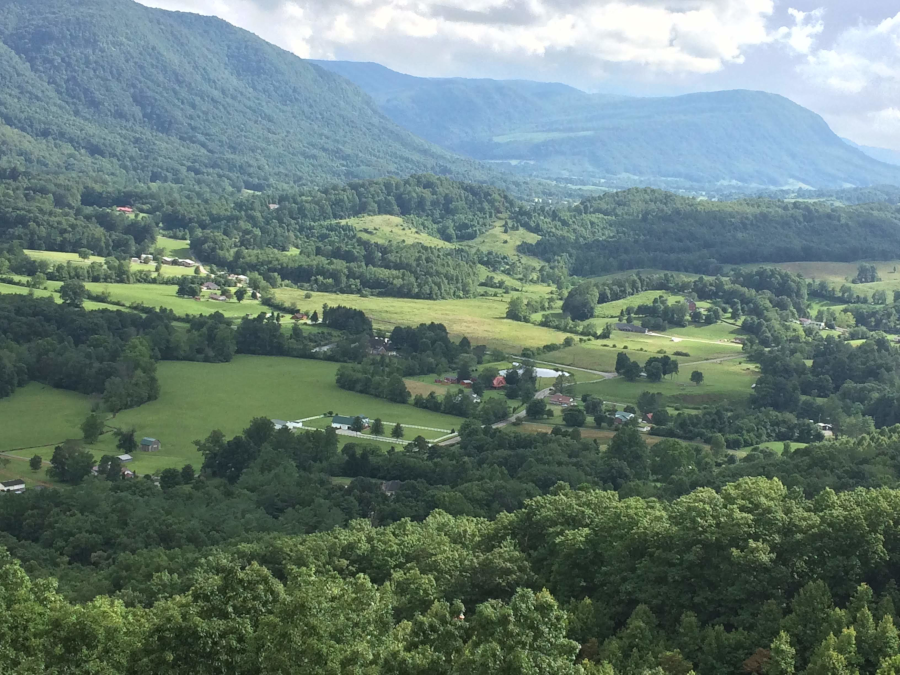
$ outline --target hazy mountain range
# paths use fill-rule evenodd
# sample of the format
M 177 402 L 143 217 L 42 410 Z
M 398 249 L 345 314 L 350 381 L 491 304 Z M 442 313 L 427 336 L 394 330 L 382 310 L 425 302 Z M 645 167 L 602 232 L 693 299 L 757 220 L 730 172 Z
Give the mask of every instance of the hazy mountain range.
M 899 182 L 900 169 L 875 160 L 869 151 L 847 146 L 828 126 L 820 116 L 780 96 L 754 91 L 724 91 L 665 98 L 634 98 L 589 94 L 561 84 L 452 78 L 419 78 L 397 73 L 376 64 L 320 61 L 314 62 L 353 81 L 371 96 L 388 117 L 425 139 L 457 153 L 505 165 L 518 172 L 573 183 L 649 184 L 674 187 L 698 187 L 702 186 L 833 187 Z
M 210 17 L 152 9 L 128 0 L 0 0 L 0 154 L 2 162 L 47 171 L 69 171 L 127 181 L 152 182 L 218 181 L 258 190 L 274 183 L 310 185 L 382 176 L 427 172 L 508 186 L 530 176 L 567 184 L 615 187 L 638 185 L 691 189 L 813 186 L 821 188 L 900 183 L 900 167 L 887 164 L 892 156 L 852 147 L 836 136 L 819 116 L 781 97 L 757 92 L 733 91 L 649 99 L 589 94 L 565 85 L 520 81 L 416 78 L 374 64 L 305 61 L 221 20 Z

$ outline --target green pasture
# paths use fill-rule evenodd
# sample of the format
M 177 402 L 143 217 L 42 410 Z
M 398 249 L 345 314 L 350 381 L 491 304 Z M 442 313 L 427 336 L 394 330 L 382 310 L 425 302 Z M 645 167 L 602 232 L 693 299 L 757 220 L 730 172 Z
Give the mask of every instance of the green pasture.
M 256 417 L 296 420 L 328 413 L 379 417 L 388 422 L 450 430 L 459 427 L 462 419 L 339 389 L 333 381 L 338 364 L 321 361 L 274 357 L 236 356 L 231 363 L 211 364 L 184 362 L 162 362 L 157 366 L 161 396 L 155 401 L 122 412 L 106 421 L 109 428 L 135 428 L 138 437 L 151 436 L 161 440 L 162 448 L 158 453 L 137 453 L 131 469 L 140 474 L 191 463 L 198 467 L 203 460 L 192 441 L 205 438 L 212 430 L 219 429 L 228 437 L 238 434 Z M 32 384 L 0 402 L 0 451 L 45 446 L 48 459 L 53 446 L 68 438 L 81 438 L 80 425 L 92 409 L 89 397 Z M 113 433 L 106 433 L 90 450 L 98 458 L 105 454 L 117 454 Z M 406 428 L 405 441 L 421 435 L 433 440 L 445 432 Z M 312 428 L 326 426 L 331 420 L 319 419 L 308 422 Z M 21 457 L 33 456 L 35 449 L 14 452 Z M 352 437 L 340 436 L 341 443 L 360 442 Z
M 730 360 L 719 363 L 699 364 L 696 368 L 686 364 L 681 366 L 680 373 L 672 378 L 665 378 L 660 382 L 648 382 L 644 377 L 632 383 L 620 377 L 576 385 L 574 389 L 576 397 L 588 393 L 610 402 L 620 404 L 634 404 L 641 393 L 645 391 L 664 393 L 666 405 L 695 409 L 718 403 L 726 403 L 734 405 L 745 405 L 752 391 L 752 386 L 760 375 L 757 366 L 748 362 L 739 360 Z M 699 386 L 690 382 L 690 373 L 696 369 L 704 373 L 704 382 Z
M 81 437 L 80 425 L 91 411 L 91 397 L 33 382 L 19 389 L 11 396 L 0 399 L 0 452 L 9 452 L 14 450 L 31 449 L 28 458 L 36 453 L 49 460 L 49 454 L 32 449 L 39 447 L 50 446 L 50 455 L 54 446 L 67 439 Z
M 505 318 L 509 296 L 434 301 L 402 298 L 372 297 L 314 292 L 311 299 L 305 299 L 305 291 L 283 288 L 276 290 L 275 295 L 280 302 L 289 304 L 294 303 L 302 311 L 311 312 L 316 309 L 321 313 L 323 303 L 331 306 L 342 305 L 357 308 L 365 312 L 376 328 L 390 331 L 397 325 L 415 326 L 421 323 L 435 322 L 444 324 L 454 338 L 468 337 L 473 344 L 486 344 L 492 347 L 518 353 L 525 346 L 539 346 L 551 343 L 561 343 L 566 337 L 565 333 L 534 325 L 511 321 Z
M 404 222 L 401 217 L 381 215 L 363 217 L 351 219 L 344 222 L 353 226 L 361 238 L 380 243 L 391 244 L 421 244 L 441 248 L 449 248 L 454 245 L 427 234 Z
M 181 240 L 163 236 L 157 236 L 156 247 L 163 249 L 165 257 L 173 257 L 183 259 L 193 259 L 190 249 L 190 242 L 186 240 Z
M 535 243 L 540 240 L 540 236 L 524 229 L 514 230 L 503 232 L 503 223 L 501 222 L 491 229 L 471 241 L 459 242 L 462 246 L 481 249 L 505 254 L 513 258 L 519 257 L 538 266 L 544 264 L 538 259 L 533 257 L 520 254 L 517 249 L 521 243 Z
M 26 294 L 33 293 L 34 296 L 39 298 L 48 297 L 53 298 L 56 302 L 60 302 L 58 294 L 54 292 L 61 284 L 57 282 L 47 282 L 47 288 L 41 289 L 33 289 L 12 284 L 8 284 L 0 283 L 0 294 Z M 90 301 L 84 301 L 84 308 L 89 310 L 104 309 L 121 309 L 123 308 L 101 303 Z
M 50 251 L 26 250 L 25 253 L 34 260 L 44 260 L 53 265 L 70 263 L 80 265 L 87 265 L 93 262 L 104 263 L 105 259 L 98 256 L 92 256 L 86 260 L 80 258 L 77 253 L 73 253 Z M 164 276 L 185 276 L 193 274 L 193 267 L 189 268 L 170 265 L 163 265 L 160 274 Z M 144 271 L 155 272 L 155 262 L 148 264 L 132 264 L 132 271 Z
M 126 284 L 104 283 L 85 283 L 86 288 L 94 293 L 108 292 L 111 299 L 130 305 L 132 303 L 141 303 L 154 308 L 164 307 L 173 310 L 178 316 L 191 315 L 206 315 L 218 312 L 229 318 L 241 318 L 248 314 L 255 316 L 261 312 L 271 312 L 264 305 L 247 297 L 240 303 L 235 299 L 225 302 L 208 300 L 208 293 L 203 293 L 202 300 L 197 301 L 192 298 L 184 298 L 176 295 L 177 286 L 165 284 Z M 47 287 L 55 290 L 59 288 L 61 282 L 48 282 Z

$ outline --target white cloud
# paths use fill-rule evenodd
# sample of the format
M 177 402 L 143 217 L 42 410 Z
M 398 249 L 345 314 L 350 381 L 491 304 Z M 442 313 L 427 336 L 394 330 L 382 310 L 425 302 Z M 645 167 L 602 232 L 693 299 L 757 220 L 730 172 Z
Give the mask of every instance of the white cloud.
M 748 48 L 775 40 L 780 36 L 766 27 L 774 8 L 773 0 L 163 0 L 141 0 L 151 6 L 215 14 L 305 57 L 328 58 L 339 52 L 347 57 L 378 61 L 400 69 L 434 75 L 445 64 L 492 59 L 508 60 L 541 69 L 563 52 L 573 63 L 601 73 L 607 64 L 633 64 L 653 73 L 711 73 L 730 63 L 742 63 Z M 416 44 L 419 56 L 411 63 L 396 58 L 412 52 Z
M 800 54 L 809 54 L 812 49 L 815 40 L 824 30 L 825 25 L 822 19 L 825 10 L 820 8 L 807 13 L 790 7 L 788 11 L 795 21 L 794 26 L 781 29 L 780 37 L 791 49 Z

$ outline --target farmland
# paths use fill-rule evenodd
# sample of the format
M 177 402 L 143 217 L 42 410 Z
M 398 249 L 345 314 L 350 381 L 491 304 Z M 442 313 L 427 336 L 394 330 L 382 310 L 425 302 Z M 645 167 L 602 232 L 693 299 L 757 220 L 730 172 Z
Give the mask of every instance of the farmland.
M 356 218 L 344 221 L 357 229 L 359 236 L 370 241 L 381 243 L 420 244 L 441 248 L 450 248 L 452 244 L 422 232 L 410 225 L 406 225 L 403 219 L 399 217 L 382 215 Z
M 232 362 L 223 364 L 180 362 L 161 362 L 157 368 L 161 394 L 158 400 L 122 412 L 106 421 L 109 428 L 135 428 L 138 437 L 149 436 L 159 438 L 163 445 L 160 453 L 137 455 L 134 464 L 139 474 L 188 463 L 198 466 L 203 461 L 192 441 L 205 438 L 213 429 L 219 429 L 228 437 L 239 434 L 255 416 L 294 420 L 329 413 L 378 417 L 386 421 L 444 430 L 458 428 L 461 419 L 339 389 L 334 382 L 337 363 L 276 357 L 236 356 Z M 81 438 L 79 426 L 90 411 L 90 397 L 33 384 L 0 401 L 0 428 L 4 429 L 0 451 L 43 445 L 47 447 L 36 452 L 49 458 L 54 445 L 68 438 Z M 104 454 L 116 454 L 114 436 L 107 432 L 90 450 L 98 457 Z M 443 436 L 444 432 L 408 429 L 406 441 L 420 434 L 431 439 Z M 29 458 L 37 450 L 29 449 L 14 453 Z M 49 422 L 36 425 L 34 421 L 45 417 Z M 313 421 L 309 426 L 323 426 L 323 421 Z M 341 442 L 353 440 L 342 436 Z
M 707 363 L 693 367 L 682 367 L 680 373 L 672 378 L 665 378 L 660 382 L 648 382 L 645 378 L 630 382 L 622 378 L 609 379 L 577 384 L 574 390 L 576 396 L 590 394 L 615 404 L 634 404 L 642 392 L 647 391 L 663 393 L 666 405 L 695 409 L 718 403 L 724 403 L 740 406 L 746 405 L 755 382 L 759 375 L 758 367 L 739 358 L 716 363 Z M 698 386 L 689 381 L 690 373 L 694 368 L 704 373 L 704 382 Z
M 283 288 L 276 291 L 276 297 L 280 302 L 288 304 L 295 303 L 299 309 L 310 312 L 317 308 L 320 312 L 323 303 L 333 306 L 343 305 L 363 310 L 372 321 L 376 328 L 389 331 L 398 325 L 414 326 L 424 322 L 443 323 L 454 338 L 468 337 L 473 344 L 486 344 L 495 348 L 517 352 L 524 346 L 540 346 L 545 344 L 562 342 L 566 334 L 543 327 L 511 321 L 505 318 L 509 297 L 483 297 L 468 299 L 434 301 L 402 298 L 370 297 L 325 293 L 313 293 L 311 299 L 305 299 L 305 291 Z
M 77 253 L 58 252 L 54 251 L 26 250 L 25 253 L 34 260 L 43 260 L 52 265 L 72 263 L 78 265 L 87 265 L 94 262 L 102 264 L 106 259 L 96 256 L 92 256 L 88 259 L 81 259 Z M 186 267 L 170 265 L 163 265 L 159 274 L 163 276 L 185 276 L 192 275 L 194 271 L 192 267 Z M 155 272 L 155 264 L 132 264 L 132 271 L 141 270 Z

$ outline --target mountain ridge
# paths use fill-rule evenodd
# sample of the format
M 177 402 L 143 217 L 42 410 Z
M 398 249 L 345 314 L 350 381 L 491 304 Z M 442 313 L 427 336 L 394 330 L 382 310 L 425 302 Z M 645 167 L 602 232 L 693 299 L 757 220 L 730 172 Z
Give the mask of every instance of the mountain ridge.
M 492 171 L 428 143 L 387 119 L 357 86 L 218 18 L 149 8 L 129 0 L 43 0 L 38 5 L 24 0 L 0 1 L 0 146 L 4 158 L 14 158 L 37 170 L 92 172 L 142 182 L 175 182 L 210 178 L 257 190 L 273 183 L 309 185 L 424 172 L 482 179 Z
M 845 144 L 819 115 L 775 94 L 745 90 L 694 93 L 675 97 L 633 98 L 590 94 L 566 85 L 496 80 L 470 80 L 463 78 L 420 78 L 353 62 L 314 61 L 355 82 L 373 98 L 387 116 L 419 136 L 449 150 L 494 163 L 516 173 L 569 182 L 583 180 L 591 184 L 622 187 L 646 184 L 662 187 L 694 189 L 737 185 L 749 188 L 816 187 L 846 187 L 884 183 L 900 184 L 900 170 Z M 564 88 L 553 98 L 540 98 L 554 86 Z

